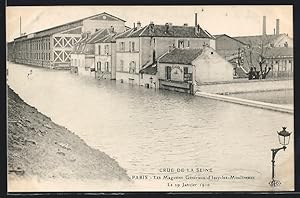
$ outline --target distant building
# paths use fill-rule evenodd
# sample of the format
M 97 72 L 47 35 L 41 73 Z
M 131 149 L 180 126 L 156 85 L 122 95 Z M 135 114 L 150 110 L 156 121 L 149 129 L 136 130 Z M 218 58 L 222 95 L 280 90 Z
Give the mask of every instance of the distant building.
M 246 36 L 232 37 L 235 39 L 241 42 L 250 46 L 251 47 L 262 47 L 260 46 L 267 47 L 271 47 L 269 48 L 278 47 L 293 47 L 293 39 L 286 34 L 277 34 L 279 35 L 273 34 L 275 35 L 262 35 L 250 36 Z
M 236 57 L 234 56 L 237 55 L 239 51 L 240 49 L 240 51 L 248 47 L 248 44 L 245 43 L 239 40 L 229 36 L 226 34 L 223 34 L 219 35 L 214 35 L 214 36 L 216 39 L 216 50 L 218 53 L 220 55 L 229 60 L 230 60 Z
M 101 30 L 97 30 L 94 34 L 86 33 L 84 33 L 80 42 L 79 42 L 75 45 L 71 54 L 71 69 L 76 68 L 76 71 L 81 74 L 89 75 L 93 74 L 95 77 L 95 41 L 96 41 L 110 34 L 110 30 L 108 29 L 99 29 Z
M 90 32 L 92 34 L 99 29 L 103 29 L 110 28 L 112 25 L 116 31 L 121 32 L 126 30 L 125 21 L 119 18 L 104 12 L 104 13 L 99 14 L 58 26 L 37 32 L 22 36 L 17 38 L 13 41 L 8 44 L 8 59 L 22 64 L 27 64 L 45 67 L 51 67 L 55 68 L 64 67 L 69 67 L 71 58 L 70 56 L 73 47 L 81 38 L 82 33 Z
M 209 47 L 205 47 L 200 49 L 176 49 L 172 50 L 164 55 L 158 59 L 158 74 L 159 84 L 160 88 L 184 92 L 194 94 L 194 85 L 199 85 L 203 83 L 226 81 L 233 80 L 233 66 L 217 53 L 213 48 Z
M 227 60 L 234 66 L 234 77 L 240 78 L 247 77 L 247 73 L 250 69 L 252 67 L 260 71 L 260 64 L 263 70 L 267 67 L 271 67 L 272 69 L 268 75 L 269 77 L 293 76 L 293 69 L 291 69 L 293 64 L 293 55 L 292 51 L 293 45 L 293 39 L 286 34 L 280 34 L 279 27 L 279 19 L 276 20 L 276 29 L 274 29 L 274 34 L 271 35 L 266 33 L 266 18 L 264 15 L 263 20 L 263 31 L 261 35 L 251 36 L 247 36 L 231 37 L 225 34 L 219 35 L 215 35 L 216 39 L 216 48 L 217 52 L 221 55 Z M 288 69 L 286 71 L 282 71 L 274 66 L 274 64 L 277 64 L 281 63 L 285 65 L 286 60 Z M 270 57 L 277 60 L 271 65 Z M 289 60 L 287 60 L 287 56 Z
M 277 48 L 272 48 L 267 51 L 265 55 L 265 59 L 266 59 L 263 65 L 271 68 L 270 74 L 270 77 L 293 77 L 294 67 L 293 52 L 293 48 L 279 47 Z
M 166 23 L 165 25 L 155 25 L 153 22 L 143 28 L 138 21 L 137 27 L 116 38 L 117 50 L 117 66 L 116 79 L 123 82 L 140 85 L 145 85 L 141 79 L 147 70 L 144 69 L 155 63 L 158 57 L 159 57 L 168 51 L 170 47 L 185 49 L 189 49 L 200 48 L 204 46 L 210 46 L 215 49 L 215 39 L 206 31 L 202 29 L 199 25 L 193 26 L 187 26 L 186 24 L 182 26 L 174 26 L 170 23 Z M 140 73 L 143 69 L 143 73 Z
M 95 45 L 95 65 L 96 77 L 99 79 L 106 79 L 115 80 L 116 78 L 116 37 L 121 33 L 117 33 L 113 31 L 111 31 L 108 35 L 99 39 L 94 41 Z

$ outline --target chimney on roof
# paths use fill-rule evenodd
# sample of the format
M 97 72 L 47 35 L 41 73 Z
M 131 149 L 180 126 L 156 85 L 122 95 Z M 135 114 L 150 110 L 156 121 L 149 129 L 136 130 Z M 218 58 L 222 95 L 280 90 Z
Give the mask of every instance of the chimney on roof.
M 149 32 L 150 34 L 154 33 L 154 23 L 151 21 L 149 25 Z
M 279 35 L 280 31 L 279 33 L 280 20 L 278 19 L 276 19 L 276 35 Z
M 110 33 L 114 33 L 114 27 L 112 26 L 110 26 Z
M 188 23 L 184 23 L 183 27 L 184 25 L 184 27 L 188 27 Z
M 141 27 L 141 22 L 139 20 L 137 23 L 137 29 L 140 29 Z
M 197 21 L 197 13 L 195 13 L 195 32 L 196 34 L 200 32 L 200 26 Z
M 135 28 L 135 23 L 133 23 L 133 27 L 135 30 L 136 26 Z
M 169 31 L 169 23 L 166 23 L 165 26 L 165 33 L 168 33 Z
M 266 16 L 263 16 L 263 30 L 262 34 L 265 35 L 266 35 Z

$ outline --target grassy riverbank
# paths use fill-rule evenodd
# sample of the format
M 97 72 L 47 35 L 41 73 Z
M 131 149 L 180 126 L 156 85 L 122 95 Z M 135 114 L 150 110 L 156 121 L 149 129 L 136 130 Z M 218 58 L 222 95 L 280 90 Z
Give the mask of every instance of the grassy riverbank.
M 117 162 L 104 153 L 90 147 L 81 139 L 76 135 L 64 127 L 58 125 L 51 121 L 51 119 L 37 111 L 37 109 L 25 103 L 12 89 L 8 88 L 8 175 L 10 179 L 37 177 L 43 179 L 72 179 L 76 180 L 89 179 L 93 179 L 106 181 L 111 180 L 128 181 L 129 179 L 125 170 L 119 166 Z

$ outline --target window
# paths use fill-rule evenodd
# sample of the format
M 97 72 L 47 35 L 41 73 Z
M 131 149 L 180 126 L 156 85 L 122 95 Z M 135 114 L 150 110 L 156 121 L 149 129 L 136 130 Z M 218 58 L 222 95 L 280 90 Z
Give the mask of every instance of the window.
M 178 48 L 184 48 L 184 41 L 182 40 L 178 40 Z
M 108 73 L 109 69 L 109 62 L 105 62 L 105 71 L 107 71 Z
M 105 45 L 104 47 L 104 51 L 105 55 L 108 55 L 109 53 L 109 45 Z
M 133 51 L 132 50 L 132 43 L 133 42 L 129 41 L 129 52 Z
M 101 71 L 101 62 L 99 62 L 101 61 L 97 62 L 97 71 Z
M 120 51 L 125 51 L 125 43 L 124 42 L 120 42 L 119 45 Z
M 132 42 L 132 50 L 134 53 L 135 49 L 135 42 Z
M 170 66 L 166 66 L 165 69 L 166 80 L 171 80 L 171 67 Z
M 131 61 L 129 65 L 129 73 L 135 73 L 136 71 L 136 65 L 135 61 Z
M 98 45 L 98 55 L 101 55 L 101 45 Z
M 187 47 L 190 47 L 190 41 L 187 41 Z
M 188 74 L 188 67 L 184 67 L 184 74 Z

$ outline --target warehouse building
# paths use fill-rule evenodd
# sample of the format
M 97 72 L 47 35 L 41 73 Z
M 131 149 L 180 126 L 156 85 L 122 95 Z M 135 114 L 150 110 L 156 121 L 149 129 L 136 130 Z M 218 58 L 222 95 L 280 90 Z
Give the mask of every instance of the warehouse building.
M 122 32 L 126 30 L 125 21 L 119 18 L 104 12 L 104 13 L 99 14 L 58 26 L 26 35 L 21 36 L 8 43 L 8 60 L 18 63 L 53 68 L 69 68 L 71 59 L 70 55 L 74 45 L 80 41 L 83 33 L 88 33 L 92 34 L 101 29 L 106 29 L 112 27 L 118 32 Z

